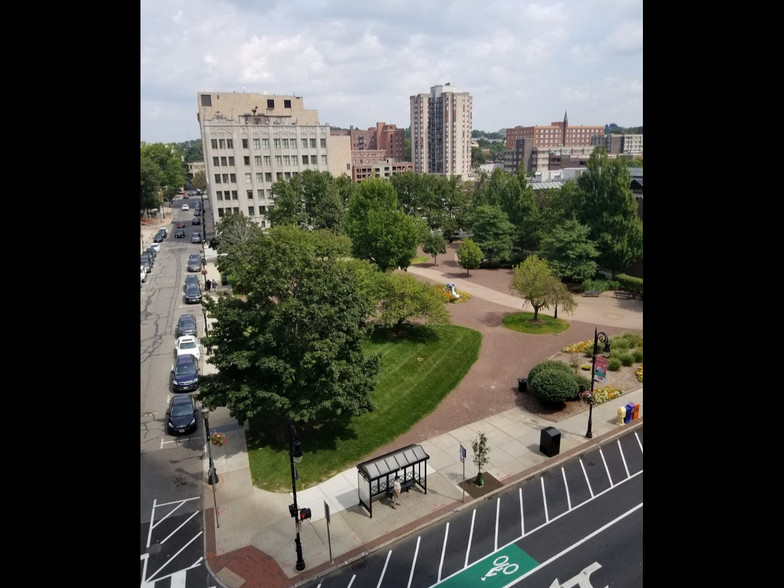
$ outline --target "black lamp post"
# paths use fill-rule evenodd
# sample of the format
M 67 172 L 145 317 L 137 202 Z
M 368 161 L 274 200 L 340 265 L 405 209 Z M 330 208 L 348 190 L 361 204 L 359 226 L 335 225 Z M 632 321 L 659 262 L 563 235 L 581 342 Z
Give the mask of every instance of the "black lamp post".
M 291 475 L 293 495 L 293 504 L 289 508 L 291 516 L 295 518 L 296 536 L 295 543 L 297 559 L 296 566 L 296 571 L 301 571 L 305 569 L 306 565 L 303 558 L 300 537 L 300 523 L 296 492 L 296 482 L 297 476 L 295 463 L 299 463 L 302 459 L 303 454 L 300 441 L 299 441 L 296 430 L 293 423 L 289 423 L 290 443 L 290 459 Z
M 213 485 L 219 482 L 215 468 L 211 452 L 211 447 L 208 416 L 210 410 L 206 408 L 202 408 L 202 415 L 204 419 L 205 427 L 205 435 L 207 443 L 209 459 L 208 479 L 208 483 Z
M 595 335 L 593 347 L 591 378 L 591 385 L 589 407 L 589 412 L 588 427 L 585 436 L 587 438 L 592 438 L 592 409 L 594 402 L 594 379 L 596 359 L 598 344 L 601 340 L 603 344 L 603 351 L 606 352 L 610 351 L 610 344 L 608 336 L 603 332 L 598 332 L 597 328 L 595 328 Z

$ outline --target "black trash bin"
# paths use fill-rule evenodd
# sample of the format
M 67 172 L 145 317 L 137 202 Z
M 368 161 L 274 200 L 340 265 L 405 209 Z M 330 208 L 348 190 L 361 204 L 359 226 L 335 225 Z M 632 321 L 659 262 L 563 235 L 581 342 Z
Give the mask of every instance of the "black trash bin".
M 527 378 L 518 378 L 518 392 L 527 392 Z
M 560 442 L 561 434 L 559 430 L 554 427 L 546 427 L 541 431 L 540 442 L 540 451 L 549 457 L 552 457 L 559 454 L 560 448 Z

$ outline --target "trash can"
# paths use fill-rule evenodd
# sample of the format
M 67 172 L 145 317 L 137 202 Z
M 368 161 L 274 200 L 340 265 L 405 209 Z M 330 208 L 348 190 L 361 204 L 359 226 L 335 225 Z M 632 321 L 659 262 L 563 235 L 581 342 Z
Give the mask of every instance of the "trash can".
M 559 430 L 554 427 L 546 427 L 541 431 L 540 440 L 540 451 L 549 457 L 552 457 L 559 454 L 560 448 L 560 442 L 561 434 Z
M 527 378 L 518 378 L 518 392 L 527 392 Z

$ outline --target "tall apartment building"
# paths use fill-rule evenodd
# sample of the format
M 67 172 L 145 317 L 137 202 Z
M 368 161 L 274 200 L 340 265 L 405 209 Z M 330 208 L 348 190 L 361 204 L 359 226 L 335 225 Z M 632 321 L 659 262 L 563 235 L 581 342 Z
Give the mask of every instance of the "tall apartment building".
M 306 169 L 329 172 L 335 176 L 351 174 L 350 141 L 348 137 L 331 137 L 329 124 L 319 124 L 317 111 L 305 109 L 302 97 L 245 93 L 198 92 L 197 97 L 199 122 L 203 148 L 208 197 L 217 223 L 228 211 L 241 212 L 264 227 L 268 226 L 266 213 L 274 204 L 271 187 L 277 181 L 290 179 Z
M 375 128 L 371 127 L 366 130 L 360 130 L 350 126 L 349 130 L 332 130 L 332 136 L 345 135 L 350 136 L 351 148 L 352 178 L 357 183 L 369 177 L 385 177 L 406 171 L 412 171 L 413 165 L 406 162 L 405 153 L 405 129 L 399 129 L 393 124 L 378 122 Z
M 450 83 L 431 87 L 429 94 L 419 94 L 410 97 L 411 156 L 415 173 L 437 174 L 446 177 L 454 175 L 467 179 L 471 172 L 472 114 L 472 98 L 468 92 L 458 92 Z

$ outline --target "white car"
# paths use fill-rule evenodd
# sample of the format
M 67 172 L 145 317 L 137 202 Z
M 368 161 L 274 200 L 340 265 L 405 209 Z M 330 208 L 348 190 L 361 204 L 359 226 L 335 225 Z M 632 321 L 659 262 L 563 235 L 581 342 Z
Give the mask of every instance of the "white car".
M 141 272 L 140 274 L 141 278 L 141 282 L 145 282 L 146 278 L 147 272 L 146 266 L 142 265 L 139 267 L 141 268 Z
M 151 245 L 151 246 L 157 254 L 160 250 L 160 243 L 158 242 L 153 242 Z
M 189 210 L 189 205 L 187 203 L 183 203 L 181 207 L 182 210 L 185 211 Z
M 187 354 L 194 355 L 198 361 L 200 358 L 200 345 L 198 339 L 191 335 L 184 335 L 176 339 L 175 346 L 175 356 L 178 357 Z

